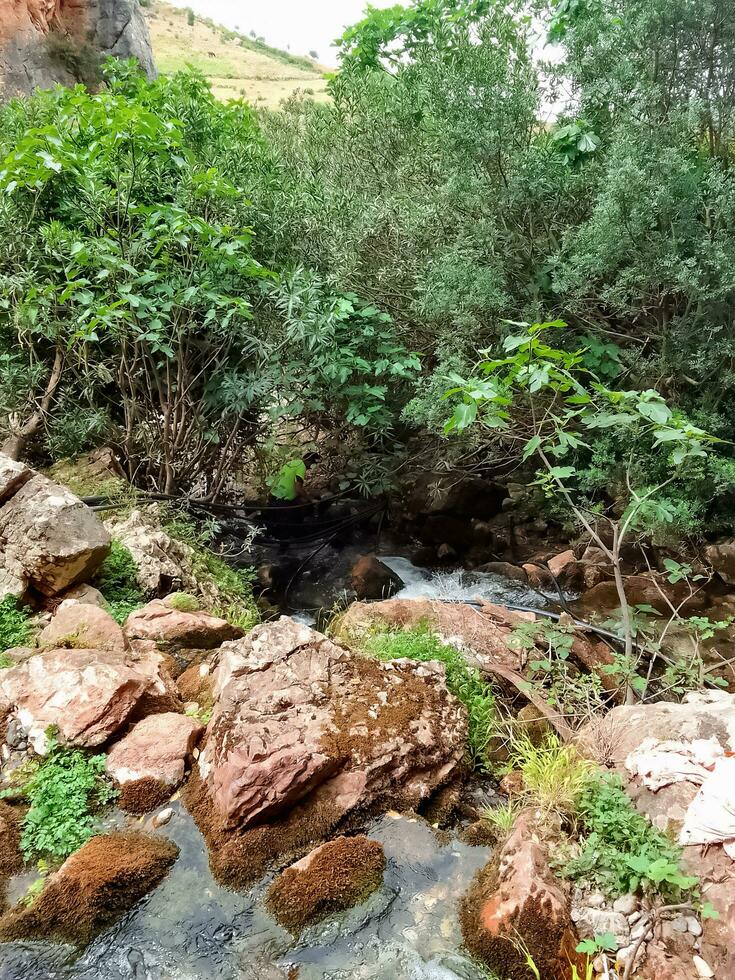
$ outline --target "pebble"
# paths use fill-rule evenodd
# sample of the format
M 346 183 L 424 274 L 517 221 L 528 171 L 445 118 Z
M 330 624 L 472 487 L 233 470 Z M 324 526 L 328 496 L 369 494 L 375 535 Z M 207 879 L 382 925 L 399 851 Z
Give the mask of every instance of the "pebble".
M 584 904 L 590 908 L 602 908 L 605 904 L 605 896 L 601 893 L 593 893 L 585 897 Z
M 152 822 L 154 828 L 158 828 L 167 824 L 171 819 L 173 815 L 173 810 L 170 806 L 155 815 Z
M 687 917 L 683 916 L 678 916 L 671 921 L 671 928 L 678 933 L 686 933 L 688 930 L 688 924 Z
M 699 920 L 694 916 L 686 916 L 687 920 L 688 932 L 694 936 L 697 937 L 701 936 L 703 931 Z
M 653 934 L 648 920 L 645 921 L 636 926 L 631 932 L 630 935 L 631 940 L 635 941 L 643 935 L 648 933 L 648 939 Z
M 632 894 L 628 894 L 620 897 L 613 902 L 613 910 L 618 913 L 621 913 L 627 916 L 635 914 L 638 909 L 638 900 L 636 896 Z
M 711 968 L 701 957 L 695 955 L 693 958 L 693 963 L 698 977 L 703 978 L 703 980 L 708 980 L 715 977 L 714 971 Z
M 616 957 L 617 961 L 625 968 L 633 956 L 636 948 L 636 943 L 620 948 L 617 952 Z M 638 949 L 638 953 L 636 957 L 636 962 L 641 958 L 644 952 L 643 944 Z

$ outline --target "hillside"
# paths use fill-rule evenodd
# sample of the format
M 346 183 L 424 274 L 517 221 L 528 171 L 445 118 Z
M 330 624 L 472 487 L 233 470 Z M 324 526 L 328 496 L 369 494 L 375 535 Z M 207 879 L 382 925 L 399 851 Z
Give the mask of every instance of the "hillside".
M 277 108 L 281 100 L 288 97 L 298 90 L 305 91 L 317 98 L 325 98 L 326 85 L 322 67 L 306 58 L 299 58 L 215 24 L 210 20 L 196 17 L 192 26 L 188 24 L 187 11 L 156 0 L 151 0 L 145 9 L 156 65 L 162 74 L 173 73 L 189 64 L 199 69 L 208 78 L 217 97 L 223 99 L 243 97 L 259 107 Z

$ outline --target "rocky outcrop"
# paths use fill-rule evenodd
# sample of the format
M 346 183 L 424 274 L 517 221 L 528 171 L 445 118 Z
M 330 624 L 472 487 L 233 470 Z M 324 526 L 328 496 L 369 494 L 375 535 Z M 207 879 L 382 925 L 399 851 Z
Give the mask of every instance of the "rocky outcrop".
M 48 648 L 79 648 L 109 651 L 126 651 L 128 644 L 122 630 L 109 613 L 95 605 L 86 602 L 64 601 L 47 627 L 42 630 L 37 639 L 38 646 Z
M 107 772 L 121 788 L 120 806 L 131 812 L 142 813 L 150 811 L 165 801 L 183 781 L 194 747 L 205 729 L 196 719 L 175 713 L 162 713 L 147 717 L 134 726 L 126 736 L 112 747 L 107 757 Z
M 164 596 L 174 591 L 197 592 L 199 588 L 192 569 L 191 550 L 187 545 L 172 538 L 156 524 L 155 513 L 134 509 L 124 521 L 112 519 L 105 523 L 112 536 L 130 552 L 136 564 L 138 584 L 146 595 L 152 597 Z
M 0 12 L 0 98 L 29 94 L 37 87 L 47 88 L 57 83 L 71 85 L 81 81 L 92 84 L 97 80 L 101 60 L 108 55 L 120 58 L 136 58 L 149 78 L 156 77 L 147 25 L 137 0 L 6 0 Z
M 281 924 L 294 933 L 334 912 L 341 911 L 365 901 L 369 895 L 381 886 L 385 864 L 385 858 L 382 845 L 363 836 L 340 837 L 319 846 L 283 872 L 273 884 L 268 892 L 267 905 L 274 916 Z
M 40 895 L 28 906 L 20 904 L 0 918 L 0 940 L 47 939 L 85 945 L 98 933 L 112 924 L 163 879 L 178 855 L 178 846 L 163 838 L 136 833 L 116 833 L 93 838 L 67 860 L 57 872 L 49 877 Z
M 0 599 L 6 595 L 24 596 L 30 587 L 47 596 L 55 596 L 91 575 L 104 559 L 109 549 L 109 536 L 97 516 L 69 491 L 27 467 L 0 456 Z
M 37 752 L 43 754 L 46 750 L 48 729 L 53 726 L 60 742 L 88 748 L 103 745 L 131 716 L 175 710 L 180 704 L 173 682 L 164 667 L 163 657 L 153 652 L 143 653 L 66 648 L 48 651 L 32 657 L 16 667 L 0 671 L 0 705 L 5 702 Z
M 213 649 L 225 642 L 242 637 L 242 630 L 222 619 L 202 611 L 188 611 L 172 608 L 168 601 L 154 600 L 141 609 L 131 613 L 126 622 L 125 631 L 129 638 L 164 642 L 176 647 L 192 649 Z
M 199 762 L 200 784 L 194 783 L 190 803 L 210 845 L 210 860 L 216 873 L 225 880 L 246 880 L 259 872 L 271 856 L 300 850 L 307 841 L 319 841 L 349 815 L 392 806 L 415 807 L 456 774 L 464 754 L 467 731 L 466 709 L 447 692 L 443 665 L 403 661 L 384 663 L 350 653 L 306 626 L 285 617 L 255 628 L 245 639 L 223 645 L 215 680 L 215 707 Z
M 570 905 L 561 883 L 550 868 L 548 847 L 532 815 L 528 812 L 519 816 L 513 831 L 497 857 L 490 862 L 477 877 L 461 906 L 462 931 L 467 946 L 476 957 L 507 980 L 527 980 L 529 970 L 526 955 L 532 958 L 539 976 L 547 980 L 569 980 L 572 964 L 577 966 L 580 976 L 585 976 L 583 958 L 574 951 L 578 942 L 570 916 Z

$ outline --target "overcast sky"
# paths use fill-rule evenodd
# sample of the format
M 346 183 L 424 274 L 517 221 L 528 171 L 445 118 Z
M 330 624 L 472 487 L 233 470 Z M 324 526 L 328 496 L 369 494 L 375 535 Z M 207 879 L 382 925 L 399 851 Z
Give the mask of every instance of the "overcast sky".
M 171 0 L 178 7 L 190 7 L 196 12 L 230 28 L 237 28 L 246 35 L 252 30 L 272 45 L 302 55 L 314 50 L 318 53 L 321 63 L 332 66 L 337 64 L 336 50 L 329 46 L 348 26 L 360 20 L 367 4 L 367 0 Z M 369 0 L 375 8 L 392 6 L 397 0 Z

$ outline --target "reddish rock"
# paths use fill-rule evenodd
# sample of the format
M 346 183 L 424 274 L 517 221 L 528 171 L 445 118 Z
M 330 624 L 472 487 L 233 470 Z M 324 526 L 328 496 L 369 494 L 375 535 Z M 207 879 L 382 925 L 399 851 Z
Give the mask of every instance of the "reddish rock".
M 688 956 L 677 953 L 672 954 L 655 943 L 648 943 L 645 948 L 645 960 L 642 966 L 636 969 L 635 976 L 640 980 L 697 980 L 698 975 L 693 965 L 691 951 Z
M 51 649 L 60 648 L 96 649 L 107 651 L 125 651 L 128 645 L 122 630 L 109 613 L 98 606 L 85 603 L 67 601 L 61 605 L 48 626 L 38 635 L 38 646 Z
M 509 562 L 499 561 L 493 561 L 479 565 L 476 570 L 483 573 L 499 575 L 514 580 L 525 583 L 529 580 L 524 568 Z
M 264 837 L 271 855 L 296 847 L 291 839 L 318 841 L 352 812 L 396 806 L 414 807 L 457 774 L 465 752 L 467 729 L 466 709 L 447 691 L 443 665 L 406 662 L 383 663 L 352 654 L 303 624 L 284 617 L 256 628 L 245 639 L 223 646 L 216 675 L 214 711 L 199 762 L 201 786 L 193 785 L 191 806 L 210 843 L 210 859 L 217 874 L 224 879 L 246 878 L 262 867 Z M 293 819 L 287 827 L 277 823 Z
M 467 647 L 476 653 L 479 663 L 488 662 L 499 663 L 516 670 L 522 666 L 520 652 L 509 645 L 513 628 L 526 619 L 522 614 L 515 614 L 502 607 L 487 603 L 480 609 L 464 604 L 450 604 L 422 598 L 408 600 L 394 599 L 376 603 L 353 603 L 341 620 L 340 628 L 346 636 L 365 633 L 379 623 L 405 628 L 427 622 L 443 639 L 460 638 Z
M 386 599 L 402 588 L 403 582 L 394 572 L 374 555 L 367 555 L 360 558 L 352 567 L 349 578 L 350 587 L 359 600 L 375 600 Z
M 214 649 L 224 642 L 242 636 L 242 630 L 219 618 L 202 611 L 188 612 L 170 608 L 164 601 L 154 600 L 141 609 L 133 612 L 128 618 L 125 625 L 125 632 L 128 638 L 165 642 L 177 647 L 200 649 Z
M 671 608 L 667 603 L 666 598 L 684 614 L 691 614 L 704 608 L 706 601 L 704 594 L 699 594 L 689 597 L 689 591 L 685 583 L 670 584 L 663 575 L 656 573 L 648 573 L 627 576 L 624 583 L 625 592 L 629 605 L 649 605 L 664 615 L 671 615 Z M 575 614 L 582 619 L 591 617 L 604 618 L 619 607 L 619 601 L 614 581 L 603 581 L 593 587 L 571 605 Z
M 183 781 L 192 751 L 205 729 L 196 719 L 175 713 L 163 713 L 149 716 L 136 724 L 128 734 L 109 751 L 107 758 L 107 772 L 122 787 L 121 806 L 134 812 L 147 812 L 169 796 Z M 153 803 L 147 806 L 148 793 Z
M 54 727 L 61 742 L 86 747 L 102 745 L 136 712 L 140 715 L 174 709 L 180 704 L 172 680 L 163 667 L 159 654 L 77 649 L 56 649 L 34 656 L 18 666 L 0 672 L 0 703 L 7 702 L 36 750 L 42 755 L 46 748 L 48 727 Z
M 183 702 L 195 702 L 204 709 L 211 709 L 213 705 L 213 691 L 214 677 L 212 667 L 207 661 L 192 664 L 176 678 L 176 685 Z
M 267 898 L 268 908 L 279 922 L 294 933 L 334 912 L 340 911 L 361 903 L 382 884 L 385 860 L 382 844 L 362 836 L 352 837 L 341 837 L 318 846 L 305 857 L 284 871 L 271 886 Z
M 53 596 L 92 575 L 109 551 L 109 536 L 96 515 L 68 490 L 39 474 L 34 475 L 17 487 L 0 507 L 0 597 L 5 594 L 21 595 L 31 586 L 44 595 Z
M 460 914 L 464 939 L 471 952 L 500 976 L 509 980 L 527 980 L 529 973 L 525 953 L 531 956 L 543 980 L 568 980 L 572 964 L 577 965 L 580 976 L 584 976 L 584 958 L 574 951 L 578 942 L 571 919 L 568 897 L 560 881 L 550 868 L 548 849 L 530 813 L 523 813 L 517 820 L 513 831 L 498 855 L 479 874 L 462 902 Z
M 112 924 L 163 879 L 178 855 L 178 847 L 167 839 L 136 833 L 115 833 L 93 838 L 67 860 L 56 873 L 49 877 L 41 893 L 30 906 L 19 904 L 0 918 L 0 940 L 44 939 L 86 945 L 98 933 Z

